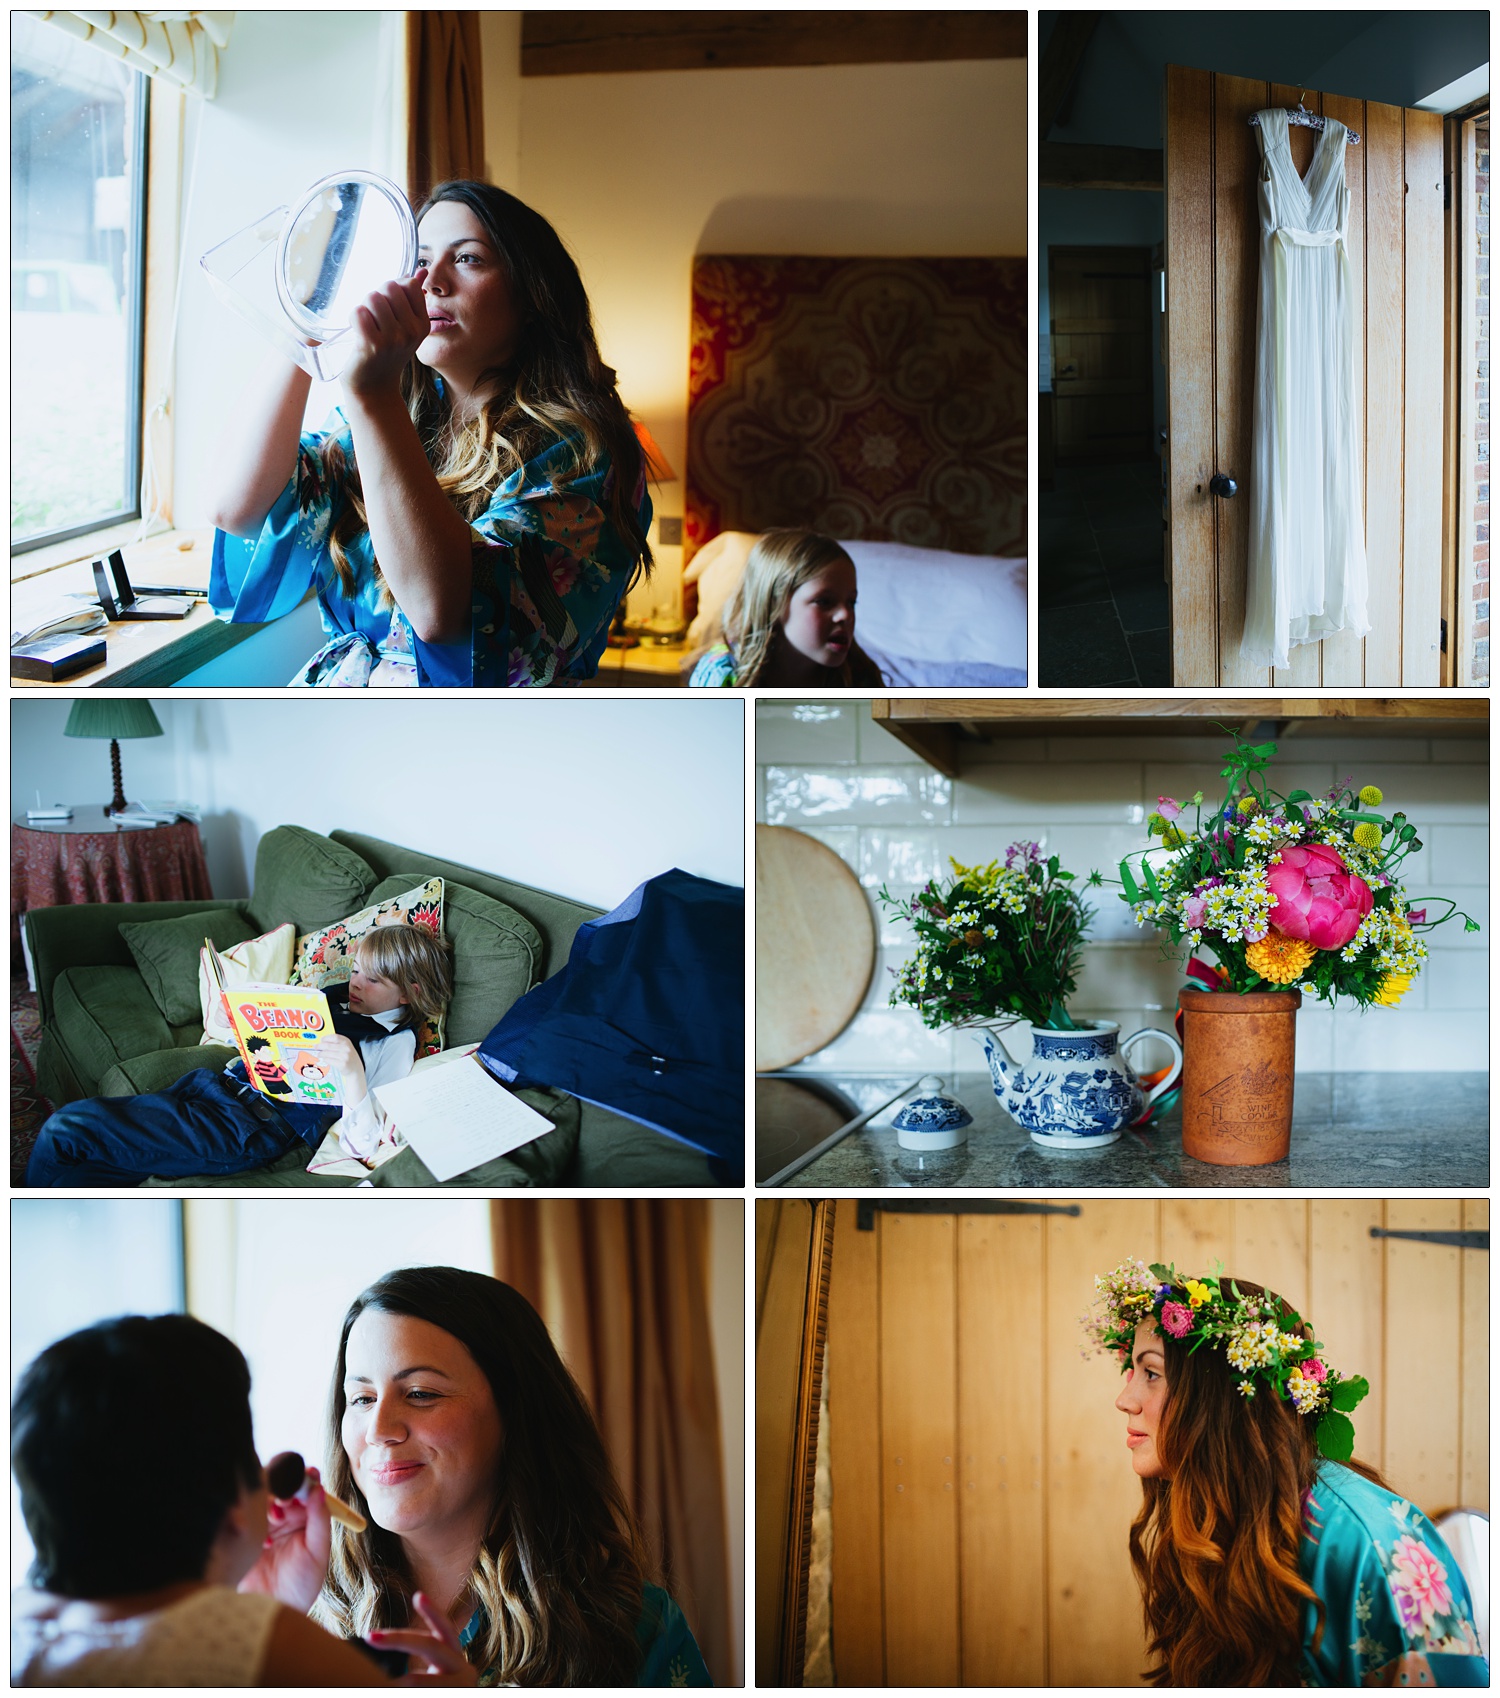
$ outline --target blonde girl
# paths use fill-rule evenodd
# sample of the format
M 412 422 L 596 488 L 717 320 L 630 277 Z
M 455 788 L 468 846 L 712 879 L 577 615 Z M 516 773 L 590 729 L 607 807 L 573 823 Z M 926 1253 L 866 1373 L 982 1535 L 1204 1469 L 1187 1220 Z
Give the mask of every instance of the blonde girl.
M 807 529 L 776 529 L 762 534 L 750 552 L 742 577 L 724 612 L 725 641 L 703 653 L 689 680 L 692 687 L 884 685 L 883 675 L 854 641 L 857 582 L 854 564 L 840 543 Z

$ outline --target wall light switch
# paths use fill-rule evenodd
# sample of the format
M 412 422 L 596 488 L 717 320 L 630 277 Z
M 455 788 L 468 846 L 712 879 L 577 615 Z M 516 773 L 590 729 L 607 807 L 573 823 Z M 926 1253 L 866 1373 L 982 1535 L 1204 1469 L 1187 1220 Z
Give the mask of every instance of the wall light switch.
M 682 542 L 682 516 L 662 516 L 657 520 L 658 542 L 663 546 L 680 546 Z

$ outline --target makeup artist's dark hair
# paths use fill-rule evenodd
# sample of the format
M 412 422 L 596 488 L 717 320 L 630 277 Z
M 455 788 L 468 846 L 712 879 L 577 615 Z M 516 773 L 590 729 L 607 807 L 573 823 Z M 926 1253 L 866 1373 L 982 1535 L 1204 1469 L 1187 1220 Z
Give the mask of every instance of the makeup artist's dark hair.
M 607 513 L 637 572 L 650 575 L 654 559 L 637 511 L 646 468 L 644 454 L 616 385 L 616 374 L 601 358 L 587 294 L 575 261 L 549 221 L 510 193 L 480 180 L 451 180 L 435 185 L 418 214 L 418 222 L 438 202 L 457 202 L 474 214 L 505 270 L 521 331 L 509 366 L 483 375 L 501 381 L 475 421 L 458 421 L 433 372 L 413 357 L 402 376 L 402 393 L 440 487 L 471 524 L 485 509 L 500 481 L 555 442 L 571 442 L 575 460 L 560 482 L 592 469 L 607 456 L 611 469 L 604 496 Z M 330 555 L 346 589 L 352 593 L 355 580 L 343 546 L 368 527 L 357 475 L 335 447 L 329 469 L 344 480 L 348 504 L 330 534 Z
M 342 1437 L 348 1339 L 358 1316 L 372 1310 L 424 1320 L 450 1334 L 465 1347 L 487 1379 L 501 1423 L 502 1449 L 492 1491 L 492 1514 L 469 1581 L 487 1619 L 469 1654 L 480 1670 L 494 1669 L 500 1683 L 558 1686 L 635 1685 L 641 1653 L 636 1638 L 647 1561 L 641 1537 L 586 1399 L 563 1363 L 539 1314 L 515 1288 L 483 1274 L 443 1266 L 392 1271 L 356 1298 L 344 1321 L 329 1398 L 329 1489 L 370 1518 L 370 1507 L 355 1482 Z M 335 1523 L 329 1576 L 316 1612 L 325 1625 L 346 1637 L 410 1622 L 412 1582 L 400 1538 L 371 1521 L 365 1533 L 353 1534 Z
M 230 1340 L 193 1317 L 176 1315 L 119 1318 L 73 1333 L 44 1350 L 21 1375 L 12 1403 L 11 1457 L 23 1514 L 36 1551 L 30 1578 L 40 1588 L 72 1597 L 100 1599 L 202 1578 L 225 1513 L 243 1491 L 261 1483 L 249 1405 L 250 1375 L 244 1356 Z

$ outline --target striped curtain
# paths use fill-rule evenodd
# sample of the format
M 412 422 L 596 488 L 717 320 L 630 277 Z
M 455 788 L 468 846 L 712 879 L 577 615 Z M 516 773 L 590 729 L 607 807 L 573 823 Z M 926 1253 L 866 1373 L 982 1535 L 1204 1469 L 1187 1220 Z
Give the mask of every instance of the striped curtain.
M 32 14 L 141 71 L 211 99 L 216 93 L 219 55 L 228 41 L 235 13 L 223 11 L 44 11 Z

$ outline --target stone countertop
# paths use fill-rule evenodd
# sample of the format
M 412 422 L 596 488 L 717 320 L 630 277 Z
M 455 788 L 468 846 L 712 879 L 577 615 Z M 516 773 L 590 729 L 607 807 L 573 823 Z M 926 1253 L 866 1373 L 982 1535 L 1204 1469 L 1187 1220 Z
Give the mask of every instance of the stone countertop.
M 789 1180 L 788 1188 L 1032 1188 L 1102 1187 L 1243 1189 L 1258 1188 L 1468 1189 L 1489 1184 L 1488 1073 L 1298 1073 L 1296 1079 L 1290 1159 L 1261 1167 L 1217 1167 L 1187 1157 L 1182 1150 L 1180 1109 L 1147 1131 L 1128 1131 L 1110 1147 L 1061 1152 L 1035 1144 L 997 1102 L 987 1073 L 950 1077 L 946 1088 L 975 1116 L 968 1143 L 950 1151 L 922 1153 L 902 1149 L 890 1121 L 897 1103 Z M 836 1092 L 853 1104 L 849 1117 L 875 1106 L 912 1081 L 905 1077 L 788 1073 L 776 1077 L 787 1084 L 802 1080 Z

